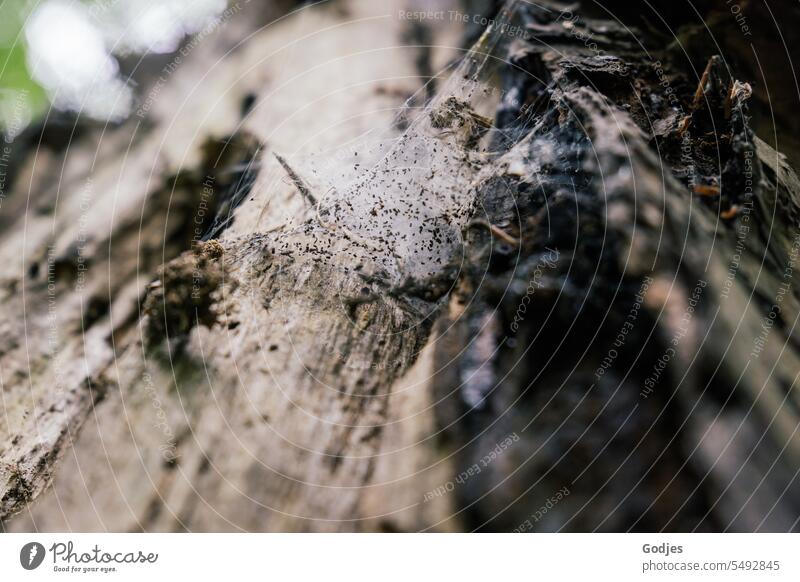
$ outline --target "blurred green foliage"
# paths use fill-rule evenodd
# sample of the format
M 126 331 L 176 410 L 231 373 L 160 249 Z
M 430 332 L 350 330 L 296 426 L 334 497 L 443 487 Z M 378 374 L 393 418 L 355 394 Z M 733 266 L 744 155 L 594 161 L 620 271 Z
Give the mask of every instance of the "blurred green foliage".
M 0 128 L 4 132 L 18 133 L 23 126 L 41 116 L 48 106 L 48 100 L 45 90 L 31 78 L 26 59 L 26 47 L 23 28 L 25 21 L 38 2 L 29 0 L 0 0 Z

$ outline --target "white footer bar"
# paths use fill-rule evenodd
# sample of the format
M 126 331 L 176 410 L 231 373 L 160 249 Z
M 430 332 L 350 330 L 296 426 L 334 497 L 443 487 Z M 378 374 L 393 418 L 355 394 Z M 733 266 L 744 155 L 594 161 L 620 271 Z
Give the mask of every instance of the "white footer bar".
M 198 576 L 197 580 L 294 580 L 419 582 L 433 580 L 477 581 L 510 580 L 582 580 L 648 580 L 759 581 L 800 580 L 800 537 L 792 534 L 344 534 L 7 534 L 0 536 L 0 580 L 63 580 L 68 579 L 137 580 L 188 580 L 185 576 Z

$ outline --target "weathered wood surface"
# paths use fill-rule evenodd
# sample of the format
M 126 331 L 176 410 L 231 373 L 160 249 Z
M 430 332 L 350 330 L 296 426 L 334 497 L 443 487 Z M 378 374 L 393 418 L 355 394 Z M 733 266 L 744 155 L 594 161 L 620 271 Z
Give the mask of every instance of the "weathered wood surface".
M 742 52 L 742 38 L 728 35 L 720 47 L 687 15 L 655 3 L 684 43 L 665 43 L 665 29 L 616 2 L 605 3 L 614 15 L 551 2 L 509 4 L 514 23 L 527 33 L 484 36 L 473 56 L 490 53 L 475 84 L 459 74 L 423 90 L 425 71 L 438 71 L 460 54 L 462 29 L 455 21 L 416 23 L 396 17 L 406 3 L 355 1 L 302 12 L 259 31 L 212 67 L 229 43 L 200 45 L 162 90 L 143 123 L 80 136 L 61 162 L 58 151 L 30 154 L 11 200 L 21 212 L 2 234 L 3 331 L 8 340 L 0 357 L 5 416 L 0 428 L 0 506 L 6 530 L 149 530 L 392 531 L 490 529 L 585 530 L 795 530 L 800 513 L 796 319 L 799 313 L 796 283 L 798 180 L 774 135 L 754 136 L 747 104 L 764 107 L 764 91 L 725 58 Z M 427 110 L 396 111 L 414 93 L 433 98 Z M 569 492 L 536 521 L 532 516 L 561 490 Z M 297 175 L 293 181 L 273 153 L 284 156 Z M 192 244 L 198 229 L 220 241 Z M 329 149 L 330 165 L 305 154 Z M 479 146 L 487 115 L 496 119 Z
M 325 227 L 299 225 L 312 213 L 269 152 L 297 154 L 340 147 L 372 127 L 387 128 L 387 137 L 401 133 L 391 127 L 399 109 L 429 81 L 419 75 L 420 60 L 438 71 L 457 55 L 456 49 L 405 48 L 412 27 L 397 18 L 398 5 L 357 2 L 341 10 L 334 7 L 305 13 L 264 28 L 209 72 L 206 62 L 229 46 L 201 46 L 159 92 L 145 123 L 128 125 L 69 149 L 60 208 L 27 216 L 26 236 L 7 237 L 7 324 L 16 345 L 4 355 L 5 428 L 3 514 L 24 511 L 15 524 L 46 529 L 353 529 L 358 502 L 381 484 L 370 482 L 387 417 L 389 390 L 423 346 L 428 326 L 401 304 L 353 304 L 367 283 L 355 272 L 347 247 L 358 248 L 366 262 L 375 253 Z M 262 144 L 256 163 L 257 181 L 223 234 L 224 257 L 203 257 L 198 268 L 191 253 L 162 271 L 164 294 L 177 319 L 159 325 L 159 301 L 143 300 L 158 265 L 190 247 L 198 217 L 205 234 L 212 215 L 226 216 L 215 198 L 226 194 L 225 171 L 251 161 L 254 141 Z M 220 323 L 211 330 L 193 326 L 195 312 L 206 307 L 191 298 L 194 269 L 203 269 L 203 294 L 203 301 L 212 301 Z M 47 281 L 55 283 L 55 357 L 40 340 L 47 335 Z M 437 28 L 435 38 L 445 48 L 460 43 L 459 28 Z M 244 132 L 226 151 L 228 164 L 215 159 L 221 148 L 206 141 Z M 51 480 L 56 459 L 64 456 L 50 493 L 31 509 L 27 505 Z M 158 333 L 182 334 L 192 328 L 188 338 L 173 339 L 172 353 L 159 343 Z M 421 385 L 408 387 L 414 407 L 426 415 Z M 295 220 L 293 233 L 255 234 Z M 90 166 L 97 142 L 112 159 Z M 384 451 L 383 458 L 402 456 L 405 463 L 423 462 L 402 451 Z M 85 237 L 86 274 L 75 247 Z M 240 118 L 242 101 L 256 99 L 245 121 Z M 48 183 L 29 197 L 55 196 Z M 54 245 L 52 267 L 41 256 Z M 100 310 L 82 329 L 89 309 Z M 203 189 L 210 174 L 213 195 Z M 413 428 L 420 422 L 414 417 L 404 422 Z M 383 187 L 375 183 L 375 201 Z

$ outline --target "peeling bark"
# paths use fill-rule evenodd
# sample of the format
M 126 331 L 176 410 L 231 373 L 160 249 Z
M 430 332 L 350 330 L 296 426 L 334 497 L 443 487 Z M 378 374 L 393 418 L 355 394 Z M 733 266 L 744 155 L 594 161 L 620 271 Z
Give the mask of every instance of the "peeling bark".
M 462 31 L 455 25 L 368 19 L 409 7 L 403 2 L 348 2 L 284 20 L 242 44 L 180 111 L 163 98 L 148 125 L 129 123 L 101 138 L 108 161 L 94 160 L 99 135 L 89 132 L 65 152 L 63 164 L 31 156 L 16 179 L 17 194 L 37 203 L 9 225 L 2 248 L 5 349 L 0 355 L 5 417 L 0 429 L 0 512 L 7 530 L 219 531 L 703 530 L 794 530 L 800 516 L 796 317 L 800 314 L 795 276 L 799 182 L 788 159 L 754 133 L 749 106 L 763 107 L 763 91 L 725 56 L 742 53 L 740 38 L 719 46 L 686 15 L 656 3 L 664 22 L 654 22 L 635 7 L 612 1 L 585 7 L 546 2 L 509 2 L 453 73 L 424 88 L 424 77 L 454 60 Z M 332 174 L 305 154 L 339 147 L 340 188 L 321 187 Z M 317 65 L 321 54 L 328 56 L 317 77 L 281 83 Z M 282 57 L 301 38 L 288 78 Z M 385 128 L 378 140 L 358 140 L 365 128 Z M 335 120 L 361 112 L 364 120 L 348 125 Z M 720 23 L 717 8 L 701 5 L 712 23 Z M 223 49 L 209 45 L 194 66 Z M 194 81 L 191 65 L 173 83 Z M 670 31 L 686 45 L 663 41 Z M 401 47 L 409 39 L 432 47 Z

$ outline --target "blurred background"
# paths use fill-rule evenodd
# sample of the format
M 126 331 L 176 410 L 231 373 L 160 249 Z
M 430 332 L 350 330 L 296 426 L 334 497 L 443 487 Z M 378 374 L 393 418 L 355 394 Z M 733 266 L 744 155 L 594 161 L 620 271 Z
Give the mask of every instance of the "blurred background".
M 0 5 L 0 127 L 11 140 L 28 125 L 46 114 L 51 105 L 61 111 L 80 113 L 96 120 L 116 122 L 128 116 L 133 105 L 137 73 L 145 59 L 174 53 L 188 36 L 214 30 L 229 3 L 225 0 L 62 0 L 1 0 Z

